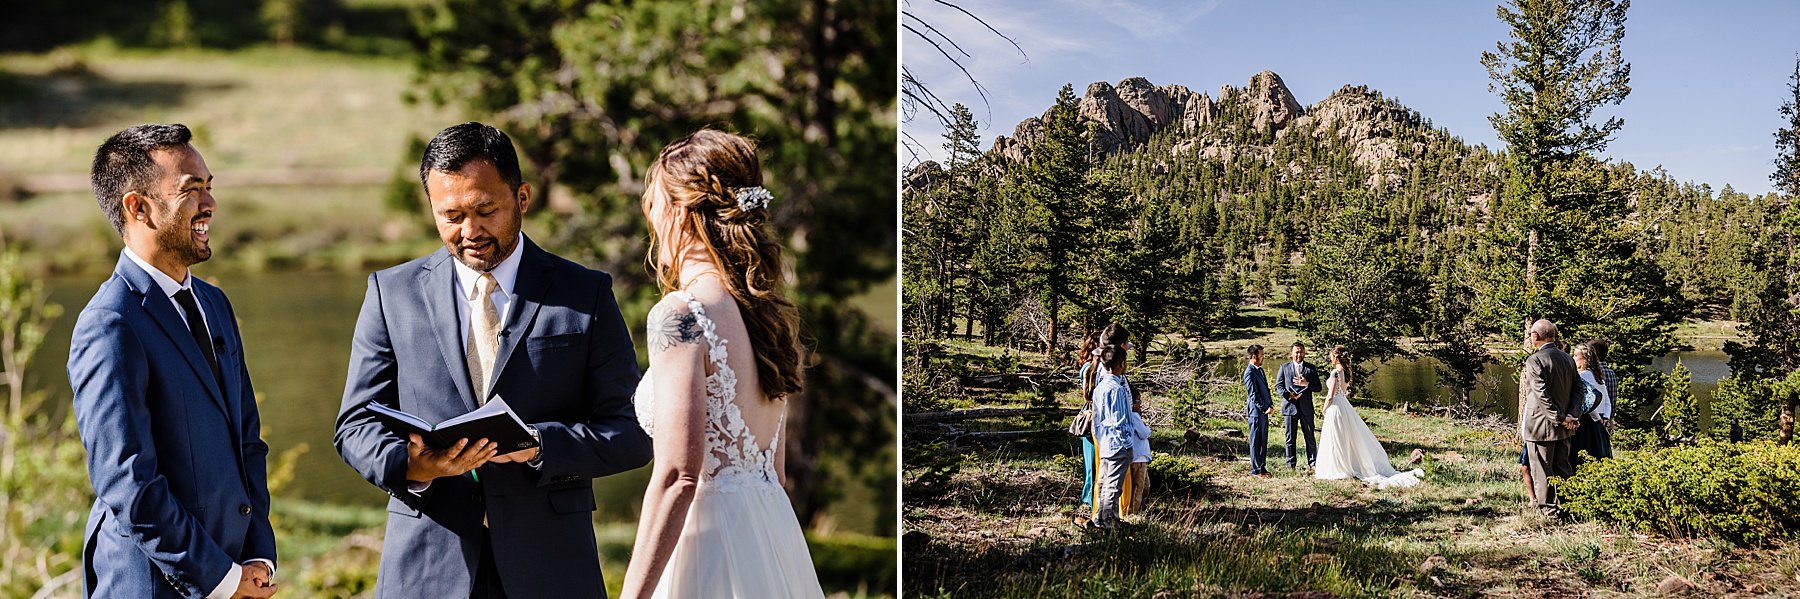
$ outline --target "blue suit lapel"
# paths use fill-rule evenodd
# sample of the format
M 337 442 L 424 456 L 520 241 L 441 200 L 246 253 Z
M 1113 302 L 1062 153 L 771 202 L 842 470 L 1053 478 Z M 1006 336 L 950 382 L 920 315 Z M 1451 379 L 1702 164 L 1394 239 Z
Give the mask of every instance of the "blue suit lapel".
M 219 384 L 182 318 L 169 299 L 155 283 L 151 276 L 121 252 L 120 261 L 114 273 L 121 276 L 135 292 L 139 293 L 143 299 L 141 305 L 170 339 L 186 361 L 215 404 L 230 418 L 235 412 L 228 408 Z
M 236 328 L 236 323 L 230 321 L 230 317 L 223 308 L 224 300 L 222 293 L 210 285 L 203 285 L 197 279 L 193 287 L 201 298 L 201 306 L 205 314 L 214 343 L 215 353 L 220 365 L 220 382 L 225 405 L 233 423 L 241 423 L 243 414 L 241 403 L 235 399 L 239 398 L 243 382 L 239 377 L 239 370 L 236 362 L 230 362 L 226 360 L 228 353 L 225 340 L 231 336 L 226 333 Z
M 504 376 L 506 367 L 520 342 L 528 333 L 533 320 L 546 297 L 552 278 L 550 273 L 556 264 L 528 238 L 524 238 L 519 251 L 523 252 L 508 317 L 500 338 L 493 370 L 494 383 L 490 385 L 490 393 L 499 386 L 499 382 Z
M 453 266 L 447 261 L 452 259 L 446 250 L 440 249 L 432 258 L 424 263 L 424 269 L 420 274 L 420 303 L 425 306 L 441 353 L 449 372 L 461 374 L 452 378 L 458 395 L 464 403 L 463 412 L 471 411 L 477 408 L 469 377 L 466 354 L 462 344 L 463 331 L 456 307 L 448 302 L 458 301 L 459 294 L 456 285 Z

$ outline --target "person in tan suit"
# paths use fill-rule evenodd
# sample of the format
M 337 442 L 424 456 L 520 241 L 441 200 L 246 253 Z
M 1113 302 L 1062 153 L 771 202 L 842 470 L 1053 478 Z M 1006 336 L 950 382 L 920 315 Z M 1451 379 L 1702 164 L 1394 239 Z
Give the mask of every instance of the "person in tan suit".
M 1560 503 L 1549 477 L 1556 476 L 1568 477 L 1574 473 L 1570 460 L 1570 440 L 1579 425 L 1578 419 L 1573 416 L 1577 370 L 1574 360 L 1558 346 L 1558 330 L 1549 320 L 1537 320 L 1526 330 L 1525 344 L 1534 351 L 1524 362 L 1520 375 L 1520 387 L 1523 398 L 1520 414 L 1520 435 L 1526 443 L 1534 501 L 1541 512 L 1550 517 L 1561 517 Z

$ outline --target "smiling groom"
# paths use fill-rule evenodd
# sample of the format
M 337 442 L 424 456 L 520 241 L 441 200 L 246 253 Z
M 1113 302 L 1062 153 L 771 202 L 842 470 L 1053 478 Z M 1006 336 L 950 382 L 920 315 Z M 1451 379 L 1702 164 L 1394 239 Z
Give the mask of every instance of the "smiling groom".
M 191 274 L 189 267 L 211 258 L 209 230 L 217 205 L 212 195 L 212 175 L 183 124 L 132 126 L 106 140 L 97 151 L 92 165 L 92 186 L 100 207 L 126 243 L 112 277 L 103 283 L 75 322 L 68 365 L 75 412 L 95 496 L 83 543 L 84 593 L 89 597 L 195 598 L 268 597 L 276 591 L 272 578 L 276 550 L 266 477 L 267 446 L 260 437 L 260 422 L 234 312 L 223 291 Z

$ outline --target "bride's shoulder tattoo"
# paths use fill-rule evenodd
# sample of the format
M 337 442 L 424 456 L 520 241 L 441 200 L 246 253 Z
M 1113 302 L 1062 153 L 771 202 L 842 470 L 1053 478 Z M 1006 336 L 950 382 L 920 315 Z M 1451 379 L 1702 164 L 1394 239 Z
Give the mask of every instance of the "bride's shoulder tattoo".
M 696 342 L 704 336 L 695 314 L 679 304 L 665 302 L 657 304 L 651 311 L 647 320 L 647 343 L 650 355 L 655 356 L 678 344 Z

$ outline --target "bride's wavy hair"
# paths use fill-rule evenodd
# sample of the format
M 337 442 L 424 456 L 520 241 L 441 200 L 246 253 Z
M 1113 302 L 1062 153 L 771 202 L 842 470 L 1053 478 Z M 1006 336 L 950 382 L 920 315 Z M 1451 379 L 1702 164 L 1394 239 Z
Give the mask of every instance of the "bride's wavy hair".
M 1343 378 L 1343 382 L 1347 387 L 1352 381 L 1354 369 L 1351 364 L 1351 357 L 1346 347 L 1342 345 L 1337 345 L 1332 348 L 1329 354 L 1330 358 L 1337 367 L 1341 369 Z
M 774 400 L 802 390 L 803 368 L 797 307 L 782 294 L 783 249 L 762 226 L 768 219 L 767 202 L 741 204 L 737 198 L 739 190 L 764 184 L 754 142 L 744 137 L 712 129 L 703 129 L 667 145 L 650 166 L 642 202 L 647 215 L 656 189 L 664 190 L 674 214 L 673 240 L 658 239 L 655 225 L 650 227 L 650 250 L 646 257 L 662 292 L 678 289 L 681 281 L 680 265 L 661 265 L 657 248 L 664 242 L 677 249 L 689 243 L 699 243 L 724 276 L 725 285 L 741 311 L 756 359 L 760 388 L 767 399 Z

